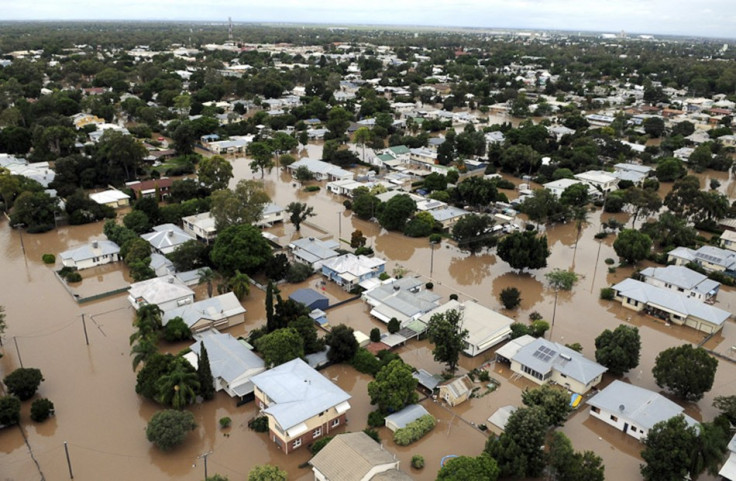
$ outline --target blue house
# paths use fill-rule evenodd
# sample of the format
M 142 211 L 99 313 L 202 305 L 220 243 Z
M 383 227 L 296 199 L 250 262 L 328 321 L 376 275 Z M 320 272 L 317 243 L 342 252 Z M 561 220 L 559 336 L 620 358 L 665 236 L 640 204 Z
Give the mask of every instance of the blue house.
M 328 298 L 313 289 L 307 288 L 303 288 L 296 291 L 289 296 L 289 299 L 303 304 L 311 311 L 317 309 L 324 310 L 328 308 L 329 304 Z

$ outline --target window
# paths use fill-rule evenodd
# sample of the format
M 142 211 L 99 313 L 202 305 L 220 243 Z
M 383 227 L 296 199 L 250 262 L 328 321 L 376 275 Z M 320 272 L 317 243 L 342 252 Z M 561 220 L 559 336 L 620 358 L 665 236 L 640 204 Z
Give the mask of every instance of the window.
M 302 439 L 300 438 L 298 439 L 296 439 L 293 443 L 293 448 L 295 449 L 301 446 L 302 444 Z
M 312 436 L 313 438 L 317 438 L 317 437 L 321 436 L 322 432 L 322 427 L 315 429 Z
M 591 409 L 591 411 L 596 413 L 600 413 L 600 409 L 598 407 L 592 406 Z
M 632 425 L 631 427 L 630 425 L 630 430 L 633 432 L 637 432 L 637 428 L 636 427 Z
M 340 420 L 341 419 L 337 418 L 333 420 L 331 424 L 331 427 L 336 427 L 340 424 Z
M 616 416 L 612 415 L 611 414 L 610 418 L 612 421 L 617 422 L 618 422 L 618 418 Z

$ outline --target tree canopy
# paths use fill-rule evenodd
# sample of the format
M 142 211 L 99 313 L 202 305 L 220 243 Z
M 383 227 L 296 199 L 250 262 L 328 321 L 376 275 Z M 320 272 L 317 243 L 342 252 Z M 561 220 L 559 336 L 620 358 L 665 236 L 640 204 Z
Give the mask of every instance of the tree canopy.
M 210 255 L 213 263 L 224 273 L 231 274 L 236 271 L 251 274 L 264 266 L 272 254 L 272 248 L 265 239 L 258 228 L 248 224 L 232 225 L 223 230 L 216 239 Z
M 379 409 L 382 413 L 390 413 L 398 411 L 407 405 L 415 403 L 418 398 L 416 388 L 418 381 L 412 375 L 412 368 L 399 359 L 395 359 L 379 370 L 374 381 L 371 381 L 368 385 L 368 391 L 372 405 L 377 405 Z
M 147 426 L 146 433 L 147 439 L 163 451 L 167 451 L 182 443 L 188 432 L 196 428 L 196 424 L 194 420 L 194 416 L 191 412 L 175 410 L 160 411 L 153 415 Z
M 639 363 L 641 344 L 638 328 L 621 325 L 612 330 L 605 329 L 595 340 L 596 349 L 595 354 L 596 361 L 607 368 L 610 373 L 619 376 L 636 367 Z
M 213 192 L 210 212 L 215 221 L 216 227 L 220 232 L 227 227 L 239 224 L 255 224 L 263 217 L 263 209 L 270 199 L 260 182 L 249 180 L 240 180 L 234 190 L 224 189 Z
M 538 236 L 533 232 L 527 231 L 525 232 L 515 232 L 503 238 L 499 243 L 497 249 L 497 253 L 500 258 L 509 264 L 512 268 L 521 270 L 542 268 L 547 266 L 547 258 L 550 254 L 547 244 L 547 236 Z
M 432 315 L 427 326 L 427 334 L 428 338 L 434 345 L 433 351 L 434 360 L 439 362 L 446 363 L 448 372 L 453 373 L 456 371 L 460 353 L 464 349 L 465 341 L 469 334 L 468 330 L 462 328 L 462 311 L 451 309 L 450 310 Z
M 659 353 L 656 359 L 653 374 L 658 386 L 668 390 L 680 398 L 687 401 L 697 401 L 701 399 L 705 392 L 709 391 L 712 387 L 719 361 L 713 357 L 702 347 L 693 348 L 689 343 L 680 346 L 667 349 Z

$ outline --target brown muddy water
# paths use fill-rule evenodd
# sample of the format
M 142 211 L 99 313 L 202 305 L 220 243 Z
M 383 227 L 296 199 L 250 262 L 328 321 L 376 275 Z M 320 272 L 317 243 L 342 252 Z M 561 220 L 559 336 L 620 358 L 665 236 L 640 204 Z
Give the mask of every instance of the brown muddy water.
M 102 235 L 102 224 L 64 227 L 41 235 L 22 234 L 15 230 L 0 222 L 0 302 L 6 309 L 8 327 L 3 340 L 0 376 L 20 366 L 41 368 L 45 378 L 37 395 L 53 400 L 57 416 L 40 425 L 29 420 L 30 401 L 23 404 L 21 426 L 0 430 L 0 480 L 70 479 L 63 444 L 67 442 L 75 480 L 181 479 L 194 480 L 204 478 L 204 453 L 208 453 L 208 471 L 243 480 L 255 464 L 273 463 L 289 471 L 291 481 L 313 479 L 309 471 L 298 466 L 309 459 L 306 450 L 283 456 L 262 434 L 251 433 L 246 424 L 256 413 L 252 403 L 239 407 L 221 392 L 213 402 L 192 406 L 198 426 L 182 446 L 169 453 L 158 452 L 145 438 L 145 425 L 159 407 L 136 396 L 128 342 L 133 314 L 123 294 L 79 305 L 41 259 L 42 253 L 57 253 Z M 578 239 L 573 225 L 555 225 L 545 228 L 552 254 L 547 268 L 519 274 L 497 258 L 493 250 L 472 256 L 445 241 L 432 252 L 426 239 L 411 239 L 352 217 L 342 206 L 342 199 L 326 192 L 304 193 L 284 172 L 275 169 L 264 177 L 265 186 L 274 201 L 283 206 L 297 200 L 314 206 L 316 214 L 298 234 L 289 223 L 269 229 L 284 244 L 303 235 L 349 239 L 352 230 L 361 229 L 378 256 L 388 260 L 387 270 L 404 269 L 435 284 L 434 290 L 446 299 L 453 293 L 502 311 L 498 296 L 504 287 L 515 286 L 523 292 L 521 308 L 504 314 L 525 322 L 535 310 L 551 323 L 554 306 L 554 292 L 547 287 L 544 274 L 553 268 L 572 269 L 581 277 L 573 291 L 559 293 L 551 338 L 562 343 L 581 342 L 586 356 L 593 357 L 595 336 L 623 323 L 638 326 L 642 339 L 641 365 L 628 374 L 629 382 L 658 391 L 650 370 L 659 351 L 685 343 L 700 343 L 704 338 L 690 329 L 668 326 L 622 308 L 618 303 L 599 300 L 599 290 L 631 275 L 631 267 L 609 271 L 604 259 L 616 258 L 611 237 L 601 240 L 593 239 L 606 215 L 599 210 L 592 212 Z M 487 435 L 476 428 L 501 406 L 520 404 L 520 392 L 529 385 L 510 378 L 506 365 L 490 364 L 489 369 L 500 388 L 452 409 L 428 399 L 422 404 L 441 421 L 431 434 L 405 449 L 395 446 L 387 429 L 379 430 L 385 447 L 402 459 L 401 467 L 418 480 L 434 479 L 441 457 L 450 454 L 476 455 L 482 451 Z M 639 444 L 591 418 L 583 406 L 562 428 L 578 450 L 592 449 L 605 460 L 607 479 L 639 479 Z M 370 407 L 366 386 L 370 379 L 345 366 L 332 366 L 323 373 L 353 395 L 347 430 L 363 430 Z M 699 403 L 685 406 L 689 415 L 708 421 L 714 417 L 713 397 L 734 394 L 736 371 L 734 363 L 720 359 L 714 387 Z M 385 331 L 385 325 L 371 318 L 365 305 L 356 300 L 328 313 L 331 324 L 345 323 L 366 333 L 375 326 Z M 92 270 L 75 289 L 86 295 L 124 283 L 129 278 L 121 265 Z M 428 341 L 412 341 L 398 350 L 408 363 L 439 374 L 443 367 L 434 361 Z M 264 293 L 254 288 L 246 302 L 246 323 L 231 330 L 232 335 L 242 335 L 264 323 Z M 720 335 L 708 340 L 707 348 L 736 359 L 736 328 L 731 320 Z M 475 358 L 460 358 L 460 373 L 480 366 L 493 359 L 492 350 Z M 736 291 L 723 288 L 716 306 L 732 311 L 736 306 Z M 236 178 L 261 178 L 251 173 L 247 159 L 234 159 Z M 723 192 L 730 193 L 733 185 L 728 174 L 706 172 L 702 178 L 718 177 Z M 413 453 L 424 455 L 427 465 L 423 471 L 413 471 L 408 464 Z M 346 298 L 345 293 L 329 283 L 324 292 L 332 301 Z M 316 287 L 317 275 L 298 286 L 282 285 L 284 297 L 298 287 Z M 234 419 L 232 428 L 221 430 L 217 421 L 225 415 Z M 306 152 L 316 157 L 322 147 L 309 145 Z M 89 346 L 85 342 L 81 314 L 85 314 Z M 172 353 L 187 345 L 161 346 Z M 626 213 L 615 217 L 626 222 Z

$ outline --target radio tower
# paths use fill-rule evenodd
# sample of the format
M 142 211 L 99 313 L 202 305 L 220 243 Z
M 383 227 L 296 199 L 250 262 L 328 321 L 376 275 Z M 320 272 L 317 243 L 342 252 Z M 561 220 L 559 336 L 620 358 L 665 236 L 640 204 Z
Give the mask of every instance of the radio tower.
M 229 26 L 228 27 L 228 40 L 230 44 L 233 44 L 232 24 L 232 22 L 231 17 L 228 17 Z

